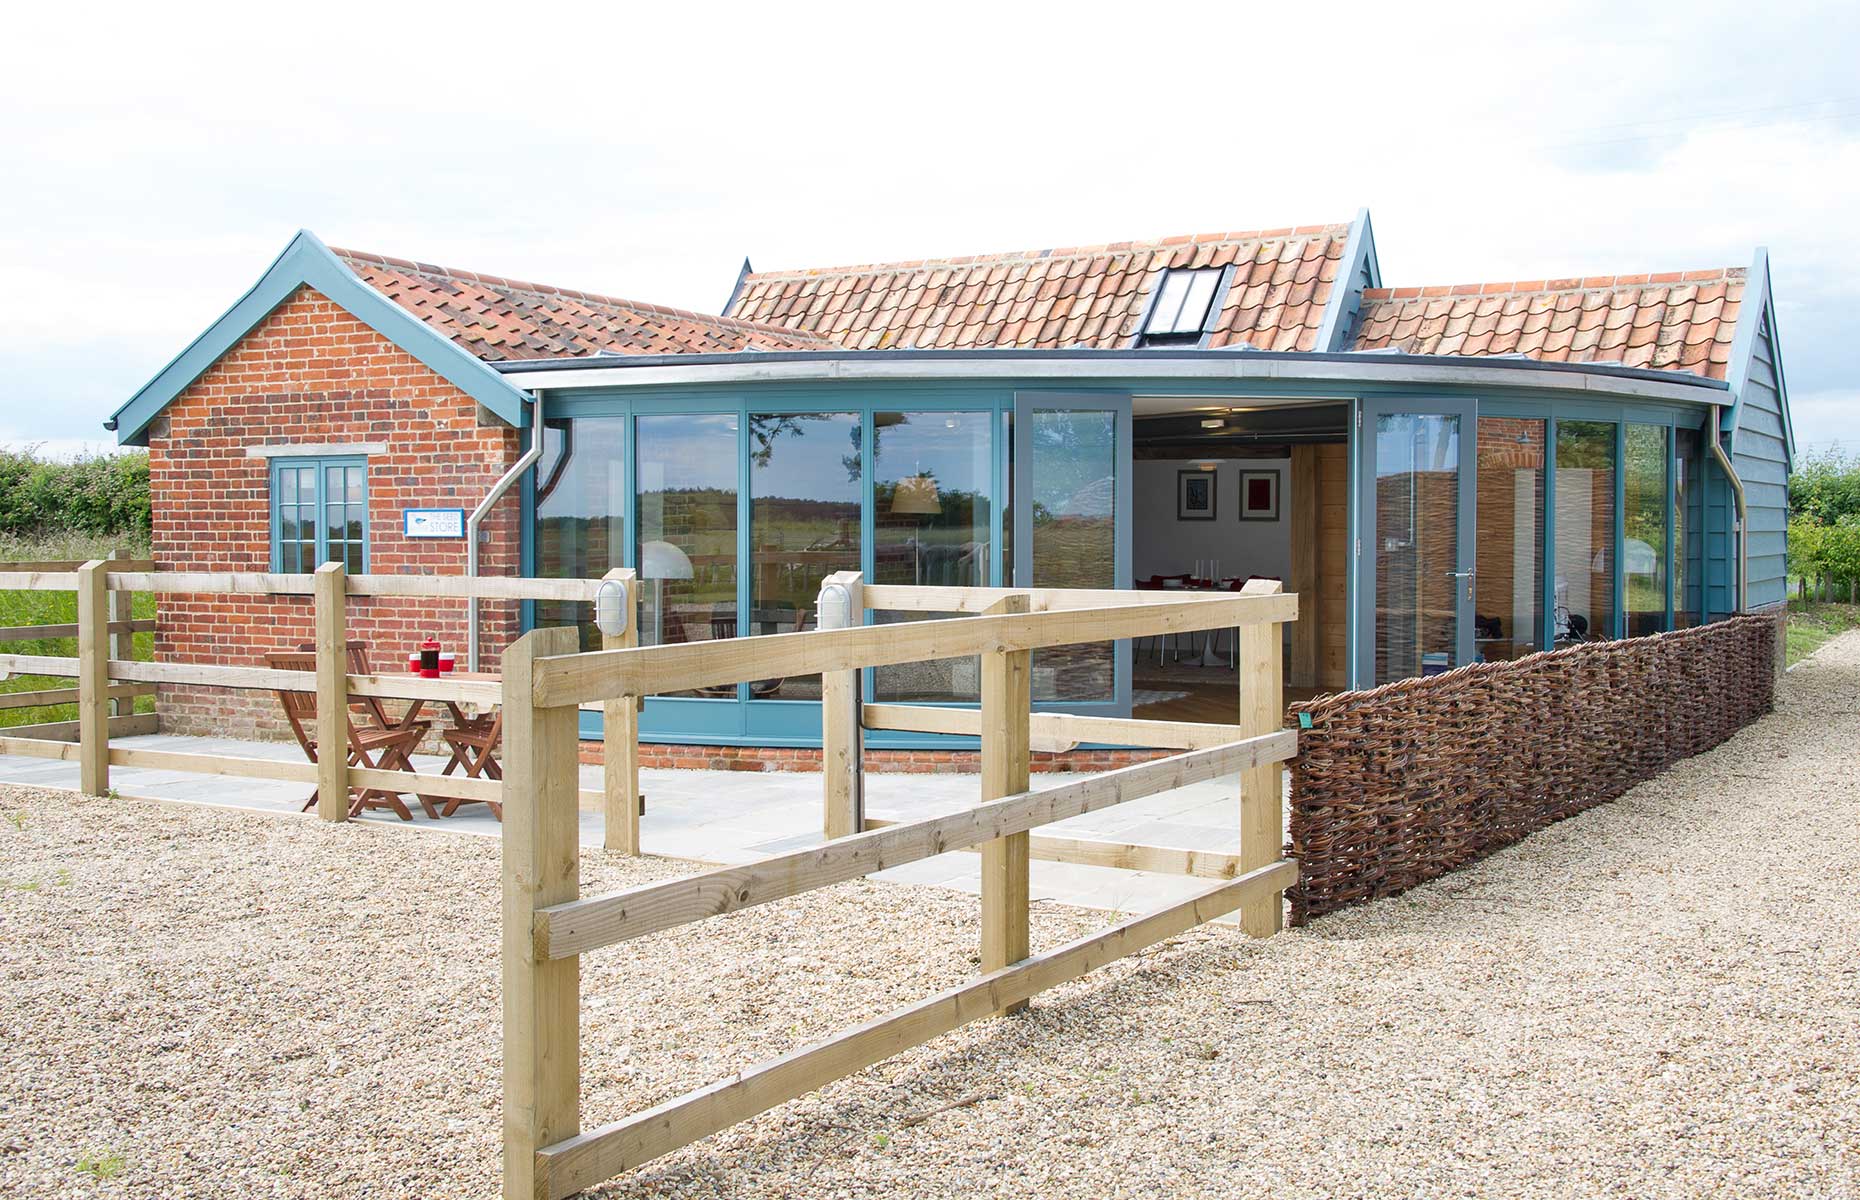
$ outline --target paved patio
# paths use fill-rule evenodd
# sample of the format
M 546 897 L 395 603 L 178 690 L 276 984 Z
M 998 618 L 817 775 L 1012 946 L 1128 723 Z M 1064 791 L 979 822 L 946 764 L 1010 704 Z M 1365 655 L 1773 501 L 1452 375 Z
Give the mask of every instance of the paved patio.
M 648 806 L 640 826 L 646 853 L 713 863 L 739 863 L 820 843 L 821 778 L 818 774 L 647 769 L 640 772 Z M 1238 780 L 1234 776 L 1161 794 L 1043 827 L 1041 833 L 1230 853 L 1238 850 Z M 1141 911 L 1182 898 L 1206 886 L 1207 880 L 1037 860 L 1031 864 L 1032 899 L 1110 910 Z M 123 795 L 296 815 L 310 790 L 307 784 L 203 775 L 176 771 L 112 767 L 111 784 Z M 973 774 L 926 775 L 870 774 L 867 778 L 867 814 L 874 819 L 911 820 L 958 810 L 978 802 L 979 778 Z M 302 756 L 295 744 L 157 734 L 113 739 L 115 746 L 294 760 Z M 882 872 L 872 878 L 979 893 L 979 855 L 957 851 Z M 415 804 L 411 823 L 377 810 L 361 818 L 415 831 L 496 836 L 499 826 L 483 806 L 474 804 L 441 821 L 429 820 Z M 76 789 L 80 775 L 77 763 L 0 754 L 0 782 Z M 582 844 L 601 846 L 604 822 L 600 813 L 581 813 Z M 582 767 L 582 788 L 602 788 L 601 767 Z M 1037 773 L 1034 788 L 1052 787 L 1077 776 Z M 445 759 L 415 755 L 416 767 L 436 774 Z

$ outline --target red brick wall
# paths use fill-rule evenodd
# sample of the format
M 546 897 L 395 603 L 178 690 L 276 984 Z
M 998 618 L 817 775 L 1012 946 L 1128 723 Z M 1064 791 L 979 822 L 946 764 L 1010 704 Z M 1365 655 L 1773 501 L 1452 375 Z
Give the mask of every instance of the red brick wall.
M 518 433 L 484 414 L 470 397 L 316 291 L 301 288 L 180 395 L 152 425 L 149 438 L 154 557 L 160 570 L 270 571 L 269 462 L 246 454 L 253 444 L 386 443 L 388 453 L 368 458 L 369 568 L 373 574 L 463 574 L 467 552 L 464 540 L 410 541 L 402 536 L 402 509 L 413 507 L 473 508 L 519 453 Z M 163 596 L 159 599 L 156 656 L 162 662 L 261 665 L 263 653 L 311 638 L 309 597 Z M 379 668 L 388 669 L 429 631 L 462 654 L 466 638 L 463 601 L 356 599 L 349 602 L 350 635 L 368 641 Z M 241 737 L 290 735 L 272 694 L 163 685 L 157 698 L 164 731 Z M 517 574 L 519 565 L 519 501 L 515 488 L 486 523 L 480 570 L 485 575 Z M 518 628 L 515 603 L 481 602 L 481 639 L 487 670 Z

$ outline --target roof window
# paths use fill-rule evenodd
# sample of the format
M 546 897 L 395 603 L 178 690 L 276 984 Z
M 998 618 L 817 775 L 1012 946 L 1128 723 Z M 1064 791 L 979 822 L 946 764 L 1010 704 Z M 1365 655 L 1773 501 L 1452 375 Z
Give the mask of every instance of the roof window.
M 1202 269 L 1173 269 L 1166 272 L 1143 328 L 1145 341 L 1199 336 L 1207 320 L 1222 272 L 1219 268 Z

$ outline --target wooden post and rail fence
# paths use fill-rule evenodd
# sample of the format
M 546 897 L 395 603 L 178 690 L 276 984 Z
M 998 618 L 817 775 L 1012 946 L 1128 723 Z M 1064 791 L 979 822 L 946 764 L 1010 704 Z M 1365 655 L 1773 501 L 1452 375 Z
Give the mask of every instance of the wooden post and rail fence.
M 107 795 L 112 767 L 148 768 L 224 776 L 306 782 L 316 787 L 319 815 L 334 822 L 348 818 L 350 790 L 364 787 L 441 798 L 502 802 L 504 788 L 498 780 L 352 767 L 343 753 L 323 753 L 313 762 L 111 746 L 109 739 L 156 732 L 156 715 L 110 715 L 111 702 L 129 705 L 163 683 L 316 694 L 317 747 L 346 747 L 350 699 L 368 697 L 462 703 L 488 708 L 501 704 L 504 688 L 498 680 L 424 679 L 406 673 L 397 660 L 368 675 L 348 674 L 348 604 L 354 597 L 463 598 L 592 602 L 603 583 L 613 581 L 625 590 L 626 632 L 603 641 L 612 647 L 636 644 L 639 588 L 633 569 L 617 568 L 598 580 L 444 576 L 348 575 L 340 563 L 326 564 L 313 574 L 158 572 L 152 562 L 106 559 L 87 562 L 0 563 L 0 590 L 76 592 L 77 622 L 0 629 L 0 643 L 75 638 L 76 656 L 0 654 L 0 673 L 75 678 L 75 687 L 0 694 L 0 708 L 77 703 L 78 720 L 0 729 L 0 752 L 78 762 L 82 793 Z M 127 620 L 132 593 L 217 595 L 306 595 L 312 597 L 316 671 L 289 671 L 253 666 L 135 661 L 132 635 L 155 630 L 156 620 Z M 636 709 L 605 722 L 605 787 L 579 797 L 605 813 L 607 847 L 638 854 L 639 800 Z M 228 646 L 228 657 L 258 657 L 266 647 Z
M 816 630 L 639 648 L 637 578 L 629 568 L 592 580 L 347 575 L 338 563 L 303 575 L 155 572 L 153 564 L 101 559 L 81 564 L 0 564 L 0 590 L 72 590 L 79 596 L 76 624 L 29 627 L 31 639 L 76 636 L 76 657 L 0 654 L 0 671 L 76 677 L 76 689 L 24 694 L 79 706 L 75 743 L 42 729 L 0 737 L 0 752 L 78 761 L 83 792 L 106 795 L 112 766 L 306 782 L 317 787 L 321 817 L 344 820 L 351 788 L 503 803 L 504 1195 L 562 1198 L 979 1018 L 1021 1011 L 1033 995 L 1234 911 L 1251 936 L 1276 934 L 1298 864 L 1283 857 L 1282 765 L 1297 754 L 1297 733 L 1282 729 L 1282 625 L 1296 620 L 1298 598 L 1263 580 L 1232 594 L 866 585 L 856 571 L 827 577 Z M 959 849 L 981 853 L 980 976 L 830 1038 L 594 1130 L 580 1129 L 580 954 Z M 579 810 L 586 801 L 605 810 L 607 848 L 639 854 L 638 701 L 645 696 L 779 677 L 822 676 L 823 845 L 597 896 L 579 894 Z M 163 683 L 316 693 L 319 746 L 344 746 L 350 700 L 373 697 L 504 706 L 502 781 L 352 767 L 337 753 L 307 762 L 109 746 L 111 736 L 146 731 L 108 710 Z M 506 649 L 499 681 L 347 673 L 347 603 L 350 597 L 439 597 L 589 601 L 607 580 L 625 588 L 626 631 L 583 653 L 576 628 L 537 628 Z M 1033 713 L 1030 656 L 1038 649 L 1237 627 L 1240 680 L 1236 725 Z M 134 661 L 127 638 L 155 623 L 126 621 L 128 593 L 312 596 L 316 670 Z M 1031 953 L 1028 862 L 1034 858 L 1201 876 L 1211 882 L 1194 896 L 1038 954 Z M 864 813 L 862 742 L 868 728 L 979 736 L 982 756 L 979 804 L 956 813 L 914 821 L 877 821 Z M 1034 835 L 1040 826 L 1237 773 L 1238 854 Z M 980 656 L 980 708 L 862 703 L 860 673 L 870 667 Z M 1029 753 L 1089 742 L 1178 752 L 1037 791 L 1029 788 Z M 579 789 L 579 710 L 605 713 L 606 768 L 601 792 Z M 923 619 L 867 625 L 867 612 L 908 613 Z
M 695 643 L 578 653 L 574 631 L 539 628 L 504 654 L 506 725 L 513 749 L 505 762 L 503 966 L 504 1030 L 504 1196 L 563 1198 L 970 1022 L 1023 1009 L 1032 995 L 1236 910 L 1246 933 L 1268 937 L 1281 928 L 1284 890 L 1297 880 L 1297 864 L 1283 857 L 1281 765 L 1296 755 L 1297 733 L 1281 729 L 1281 625 L 1296 618 L 1297 598 L 1266 582 L 1238 594 L 1178 597 L 1166 593 L 876 586 L 843 572 L 822 585 L 819 630 Z M 847 1031 L 600 1127 L 583 1131 L 580 1120 L 580 955 L 963 848 L 981 851 L 981 975 Z M 581 896 L 574 777 L 577 705 L 812 673 L 823 677 L 823 845 L 600 895 Z M 1033 714 L 1030 656 L 1036 649 L 1238 626 L 1242 680 L 1238 726 Z M 1029 938 L 1029 858 L 1036 856 L 1213 876 L 1214 882 L 1189 898 L 1034 955 Z M 887 823 L 863 816 L 859 739 L 867 728 L 969 733 L 982 739 L 981 801 L 971 809 L 921 820 Z M 1237 773 L 1238 856 L 1031 836 L 1038 826 Z M 859 703 L 858 673 L 867 668 L 976 655 L 982 660 L 980 710 Z M 1100 741 L 1184 751 L 1042 790 L 1029 790 L 1028 758 L 1036 737 L 1052 742 Z M 864 624 L 865 611 L 974 614 L 879 625 Z

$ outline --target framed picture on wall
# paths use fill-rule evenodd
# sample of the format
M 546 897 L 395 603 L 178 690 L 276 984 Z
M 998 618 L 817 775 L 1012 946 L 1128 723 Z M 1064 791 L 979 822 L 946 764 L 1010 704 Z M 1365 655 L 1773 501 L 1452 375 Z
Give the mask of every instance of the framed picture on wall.
M 1243 470 L 1240 474 L 1240 504 L 1239 519 L 1245 521 L 1278 521 L 1280 516 L 1280 470 Z
M 1178 520 L 1214 520 L 1216 516 L 1216 475 L 1213 471 L 1190 470 L 1179 470 L 1178 475 Z

